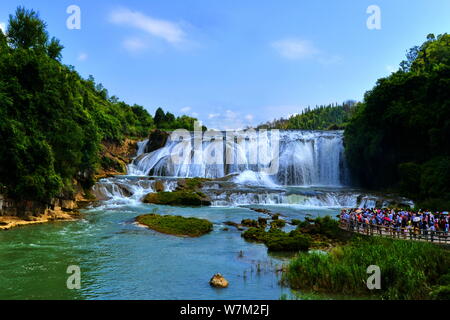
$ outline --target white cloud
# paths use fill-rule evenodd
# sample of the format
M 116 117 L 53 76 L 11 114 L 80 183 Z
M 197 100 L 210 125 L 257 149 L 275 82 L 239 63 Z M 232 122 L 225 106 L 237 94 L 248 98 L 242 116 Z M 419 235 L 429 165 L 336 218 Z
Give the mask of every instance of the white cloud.
M 179 24 L 166 20 L 157 19 L 143 14 L 139 12 L 130 10 L 125 8 L 121 8 L 112 12 L 110 16 L 110 21 L 116 24 L 125 25 L 139 29 L 153 36 L 161 38 L 168 42 L 168 43 L 175 44 L 182 42 L 185 37 L 185 33 L 182 29 Z
M 245 117 L 246 120 L 250 122 L 252 122 L 254 118 L 255 117 L 251 114 L 247 114 Z
M 123 47 L 127 50 L 131 52 L 137 52 L 141 51 L 146 48 L 147 48 L 147 45 L 145 41 L 139 38 L 135 37 L 131 37 L 126 39 L 122 42 Z
M 315 48 L 315 46 L 310 42 L 306 40 L 297 39 L 293 38 L 288 38 L 290 39 L 285 39 L 273 42 L 271 45 L 275 50 L 277 50 L 280 55 L 288 59 L 296 60 L 300 59 L 304 59 L 313 57 L 319 53 L 319 50 Z
M 84 61 L 88 59 L 88 54 L 87 54 L 83 52 L 84 53 L 80 53 L 77 58 L 78 61 Z
M 232 109 L 226 109 L 228 110 L 208 114 L 208 119 L 209 120 L 205 121 L 208 128 L 213 128 L 217 130 L 238 130 L 254 125 L 255 116 L 251 114 L 245 114 L 238 111 L 230 110 Z
M 342 60 L 340 56 L 334 55 L 330 55 L 319 50 L 311 41 L 295 38 L 286 38 L 271 43 L 272 48 L 274 48 L 278 53 L 281 57 L 291 60 L 300 60 L 311 59 L 323 65 L 329 65 L 338 63 Z
M 191 107 L 185 107 L 179 110 L 182 111 L 180 112 L 186 113 L 190 111 L 191 109 Z
M 2 22 L 0 22 L 0 30 L 4 33 L 6 33 L 6 23 Z
M 209 114 L 208 117 L 208 119 L 211 119 L 219 117 L 221 115 L 218 113 L 212 113 L 214 114 Z

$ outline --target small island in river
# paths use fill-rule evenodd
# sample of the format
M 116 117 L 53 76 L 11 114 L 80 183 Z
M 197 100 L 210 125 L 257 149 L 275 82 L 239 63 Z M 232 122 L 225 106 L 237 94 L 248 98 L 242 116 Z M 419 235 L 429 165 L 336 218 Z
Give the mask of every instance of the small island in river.
M 179 216 L 165 215 L 152 214 L 138 216 L 136 220 L 138 223 L 158 232 L 177 236 L 198 237 L 208 233 L 213 230 L 213 224 L 209 221 L 204 219 L 192 218 L 187 218 Z

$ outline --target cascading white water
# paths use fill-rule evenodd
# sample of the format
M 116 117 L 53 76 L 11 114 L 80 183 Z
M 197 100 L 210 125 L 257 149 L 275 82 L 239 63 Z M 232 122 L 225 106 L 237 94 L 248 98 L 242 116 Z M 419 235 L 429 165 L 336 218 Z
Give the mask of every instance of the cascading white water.
M 220 178 L 230 174 L 245 174 L 245 179 L 249 177 L 248 170 L 259 174 L 258 170 L 277 160 L 278 167 L 276 173 L 267 178 L 272 182 L 281 185 L 291 185 L 310 186 L 314 185 L 333 186 L 339 186 L 347 184 L 347 177 L 343 143 L 343 133 L 339 131 L 280 131 L 279 148 L 275 154 L 273 151 L 263 152 L 265 144 L 270 144 L 269 140 L 259 140 L 256 149 L 249 148 L 250 141 L 243 136 L 241 140 L 226 141 L 202 140 L 202 153 L 194 155 L 192 144 L 180 141 L 168 141 L 164 147 L 151 153 L 145 154 L 140 153 L 129 167 L 129 174 L 133 175 L 183 177 L 193 177 Z M 226 160 L 219 164 L 206 161 L 218 143 L 223 144 L 225 152 L 220 157 L 226 158 L 227 149 L 232 151 L 234 163 L 230 164 Z M 178 154 L 181 149 L 183 156 L 181 162 L 174 163 L 173 156 Z M 258 180 L 261 176 L 254 175 Z M 252 150 L 257 150 L 255 154 Z
M 104 200 L 105 209 L 126 205 L 140 205 L 144 196 L 157 190 L 174 191 L 178 185 L 178 178 L 193 177 L 217 178 L 204 183 L 202 192 L 209 196 L 214 206 L 273 205 L 286 205 L 304 207 L 364 207 L 389 206 L 391 202 L 412 205 L 407 199 L 392 198 L 370 194 L 342 187 L 347 181 L 342 135 L 340 131 L 325 132 L 313 131 L 282 131 L 279 136 L 279 147 L 276 153 L 263 147 L 271 143 L 267 138 L 255 141 L 249 139 L 221 140 L 216 137 L 207 141 L 200 141 L 203 147 L 201 155 L 195 155 L 192 145 L 169 139 L 165 146 L 151 153 L 144 153 L 148 140 L 137 143 L 137 155 L 128 167 L 128 175 L 107 178 L 99 181 L 92 190 L 98 200 Z M 207 158 L 218 144 L 233 151 L 234 164 L 224 164 L 208 163 Z M 268 163 L 273 163 L 278 156 L 278 166 L 275 174 L 268 174 L 259 170 L 266 167 Z M 181 163 L 173 163 L 172 155 L 182 152 Z M 248 148 L 253 143 L 256 149 Z M 197 162 L 191 160 L 196 157 Z
M 141 174 L 141 170 L 135 165 L 135 161 L 139 156 L 143 155 L 148 142 L 149 142 L 148 138 L 147 140 L 144 140 L 137 143 L 137 151 L 136 156 L 133 160 L 127 167 L 127 173 L 132 176 L 140 175 Z

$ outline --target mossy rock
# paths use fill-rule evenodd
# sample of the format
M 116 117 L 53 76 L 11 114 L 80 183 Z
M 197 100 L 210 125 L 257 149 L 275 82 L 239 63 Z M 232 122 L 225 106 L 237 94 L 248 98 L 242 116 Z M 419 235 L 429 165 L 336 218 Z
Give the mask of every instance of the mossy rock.
M 279 219 L 271 221 L 270 226 L 273 228 L 281 228 L 285 227 L 286 223 L 284 220 Z
M 180 179 L 178 182 L 177 190 L 184 190 L 197 191 L 201 189 L 203 185 L 204 182 L 209 181 L 210 181 L 210 179 L 204 178 L 187 178 L 185 179 Z
M 144 203 L 148 203 L 161 205 L 184 206 L 207 206 L 211 205 L 211 201 L 209 197 L 202 193 L 197 191 L 174 191 L 172 192 L 163 192 L 151 193 L 146 196 L 143 200 Z
M 267 225 L 267 221 L 268 219 L 260 217 L 258 217 L 258 225 L 261 227 L 265 228 Z
M 264 228 L 250 228 L 242 234 L 243 238 L 250 241 L 262 242 L 266 245 L 269 251 L 307 251 L 311 245 L 311 238 L 307 235 L 303 235 L 296 231 L 293 231 L 289 233 L 284 232 L 277 228 L 273 228 L 268 231 L 265 231 Z
M 241 221 L 241 225 L 245 226 L 246 227 L 258 227 L 258 221 L 250 219 L 244 219 Z
M 136 218 L 137 222 L 148 227 L 153 230 L 163 233 L 178 236 L 198 237 L 208 233 L 213 230 L 213 225 L 210 221 L 203 219 L 193 218 L 195 217 L 188 218 L 179 216 L 165 215 L 149 214 L 147 215 L 143 215 Z
M 266 245 L 269 251 L 308 251 L 311 244 L 310 238 L 304 235 L 302 235 L 296 232 L 293 232 L 288 234 L 284 234 L 281 236 L 277 236 L 269 237 L 267 243 L 266 241 Z

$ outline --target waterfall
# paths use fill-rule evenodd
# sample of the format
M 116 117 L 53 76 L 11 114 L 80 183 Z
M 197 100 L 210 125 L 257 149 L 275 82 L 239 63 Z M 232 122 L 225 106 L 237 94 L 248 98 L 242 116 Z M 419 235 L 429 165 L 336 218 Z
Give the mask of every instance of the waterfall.
M 141 175 L 142 171 L 137 167 L 135 163 L 136 163 L 135 160 L 144 154 L 145 149 L 149 140 L 147 139 L 148 140 L 144 140 L 137 143 L 137 152 L 136 156 L 133 160 L 127 167 L 127 173 L 132 176 L 136 176 Z
M 266 180 L 268 184 L 308 186 L 341 186 L 347 184 L 347 172 L 343 144 L 343 131 L 280 131 L 277 152 L 266 151 L 267 145 L 271 143 L 269 138 L 254 140 L 250 139 L 245 133 L 239 133 L 236 140 L 228 140 L 220 138 L 220 132 L 212 138 L 203 138 L 201 144 L 203 148 L 200 153 L 194 152 L 192 141 L 173 141 L 169 139 L 164 147 L 151 153 L 143 153 L 145 146 L 143 141 L 139 146 L 138 155 L 129 166 L 129 175 L 152 176 L 221 178 L 228 175 L 244 175 L 235 179 L 247 180 L 253 176 L 256 184 Z M 277 170 L 266 177 L 261 175 L 260 169 L 277 161 Z M 226 161 L 213 162 L 206 160 L 212 156 L 218 159 L 228 159 L 227 151 L 232 154 L 233 164 Z M 217 146 L 223 147 L 223 154 L 217 154 Z M 174 162 L 172 157 L 177 156 L 179 160 L 181 154 L 181 161 Z M 248 173 L 253 170 L 254 175 Z
M 185 140 L 168 139 L 165 146 L 150 153 L 145 153 L 148 140 L 137 143 L 137 155 L 128 167 L 128 175 L 111 177 L 100 180 L 93 188 L 93 193 L 105 209 L 113 209 L 119 206 L 137 206 L 142 204 L 142 198 L 149 193 L 161 191 L 171 192 L 177 189 L 179 178 L 192 177 L 207 177 L 213 180 L 203 182 L 202 192 L 211 197 L 212 206 L 278 205 L 296 206 L 300 208 L 375 207 L 388 207 L 392 204 L 413 205 L 408 199 L 385 195 L 370 194 L 343 186 L 347 185 L 347 172 L 343 144 L 343 131 L 282 131 L 275 136 L 278 138 L 277 149 L 266 148 L 274 143 L 268 135 L 256 140 L 241 132 L 235 139 L 221 139 L 221 131 L 198 140 L 201 146 L 200 153 L 193 145 L 194 135 L 187 133 Z M 261 170 L 277 162 L 276 171 L 268 172 Z M 221 162 L 211 162 L 211 156 L 217 160 L 228 160 Z

